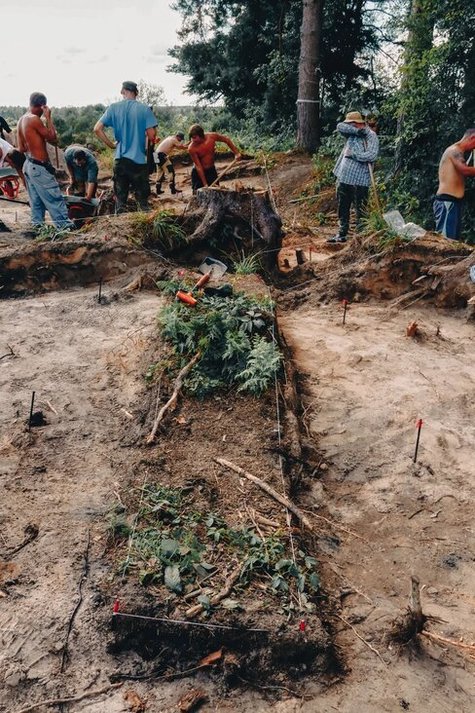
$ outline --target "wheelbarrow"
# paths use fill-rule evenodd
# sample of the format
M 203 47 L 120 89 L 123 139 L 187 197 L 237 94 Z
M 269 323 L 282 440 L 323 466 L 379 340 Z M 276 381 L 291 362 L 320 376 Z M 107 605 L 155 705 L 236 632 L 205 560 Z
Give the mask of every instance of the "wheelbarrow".
M 0 170 L 0 194 L 11 200 L 15 200 L 18 195 L 20 187 L 20 177 L 16 170 L 10 167 L 2 167 Z

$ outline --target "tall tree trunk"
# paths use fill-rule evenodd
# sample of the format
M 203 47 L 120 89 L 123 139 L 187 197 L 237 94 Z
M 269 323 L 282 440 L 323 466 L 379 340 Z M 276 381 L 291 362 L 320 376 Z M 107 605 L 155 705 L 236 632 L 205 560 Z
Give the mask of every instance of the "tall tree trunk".
M 297 145 L 309 153 L 313 153 L 319 144 L 320 134 L 320 53 L 322 22 L 322 15 L 324 0 L 303 0 L 303 12 L 300 37 L 301 41 L 299 67 L 299 77 L 297 107 Z

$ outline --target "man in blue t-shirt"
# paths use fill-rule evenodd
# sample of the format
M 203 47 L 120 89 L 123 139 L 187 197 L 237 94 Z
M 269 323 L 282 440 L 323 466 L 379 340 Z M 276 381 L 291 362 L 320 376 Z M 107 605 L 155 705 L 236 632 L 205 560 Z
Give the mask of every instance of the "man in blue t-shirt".
M 83 196 L 89 200 L 95 197 L 97 188 L 98 172 L 98 165 L 96 159 L 90 150 L 80 145 L 72 145 L 64 150 L 64 157 L 70 181 L 67 191 L 68 195 L 76 195 Z
M 122 85 L 121 93 L 123 100 L 110 105 L 94 127 L 94 131 L 100 140 L 108 146 L 116 149 L 114 165 L 114 188 L 117 202 L 116 207 L 116 213 L 125 212 L 126 208 L 129 189 L 133 189 L 140 210 L 147 211 L 150 192 L 146 154 L 146 136 L 150 143 L 155 143 L 157 139 L 156 131 L 157 121 L 151 109 L 143 103 L 137 101 L 138 89 L 136 82 L 126 81 Z M 115 141 L 111 140 L 104 131 L 105 127 L 111 127 L 114 133 Z

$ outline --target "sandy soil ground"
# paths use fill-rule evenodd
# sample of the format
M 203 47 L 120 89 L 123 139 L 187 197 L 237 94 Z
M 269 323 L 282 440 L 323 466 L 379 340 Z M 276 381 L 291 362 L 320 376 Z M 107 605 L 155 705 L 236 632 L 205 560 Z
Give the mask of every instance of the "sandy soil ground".
M 343 326 L 340 303 L 288 307 L 278 315 L 279 325 L 291 349 L 299 377 L 303 438 L 322 455 L 319 470 L 296 498 L 302 507 L 316 507 L 333 521 L 332 536 L 318 539 L 325 584 L 335 616 L 329 624 L 348 674 L 332 682 L 303 678 L 295 687 L 299 697 L 284 689 L 224 691 L 204 673 L 172 683 L 135 681 L 96 697 L 61 708 L 80 713 L 119 713 L 135 709 L 125 695 L 130 689 L 146 701 L 142 709 L 152 713 L 176 710 L 180 695 L 202 685 L 210 696 L 202 711 L 241 711 L 374 713 L 407 710 L 422 713 L 469 713 L 473 710 L 474 664 L 460 651 L 424 640 L 419 653 L 398 655 L 383 639 L 392 619 L 406 609 L 411 574 L 416 574 L 422 583 L 424 612 L 440 618 L 429 630 L 469 644 L 475 640 L 472 509 L 475 376 L 473 361 L 473 325 L 456 312 L 441 312 L 429 307 L 390 312 L 382 302 L 352 304 Z M 137 462 L 123 435 L 137 436 L 127 412 L 134 412 L 143 389 L 143 360 L 162 299 L 143 291 L 98 305 L 96 289 L 77 289 L 2 303 L 0 341 L 0 712 L 16 713 L 33 700 L 102 688 L 123 662 L 106 651 L 110 632 L 103 616 L 103 590 L 111 576 L 106 564 L 104 520 L 123 484 L 123 473 Z M 311 209 L 285 205 L 311 177 L 311 165 L 298 157 L 289 157 L 286 169 L 272 174 L 277 201 L 286 222 L 288 241 L 283 253 L 291 265 L 300 239 L 304 248 L 314 244 L 313 263 L 322 261 L 335 251 L 322 245 L 334 228 L 330 222 L 321 229 L 313 225 Z M 49 426 L 25 432 L 32 390 Z M 424 420 L 417 464 L 412 463 L 418 417 Z M 216 436 L 211 425 L 204 435 L 197 427 L 204 451 Z M 406 325 L 416 319 L 420 337 L 406 337 Z M 27 210 L 0 206 L 0 218 L 15 221 L 11 210 Z M 74 614 L 65 660 L 61 658 L 69 623 Z M 247 466 L 252 469 L 256 436 L 253 432 Z M 242 181 L 264 187 L 264 176 Z M 127 663 L 139 665 L 138 655 L 128 652 Z M 184 440 L 177 430 L 170 444 Z M 192 451 L 184 460 L 193 463 Z
M 473 328 L 456 315 L 425 309 L 391 313 L 381 305 L 353 304 L 343 326 L 341 305 L 302 308 L 279 317 L 280 326 L 292 348 L 297 369 L 303 375 L 302 400 L 309 439 L 317 442 L 325 460 L 325 469 L 312 490 L 337 523 L 355 535 L 336 528 L 337 541 L 328 548 L 328 567 L 334 572 L 341 591 L 341 616 L 354 625 L 358 633 L 381 653 L 371 652 L 342 621 L 338 638 L 351 672 L 343 685 L 322 697 L 331 710 L 350 711 L 471 711 L 473 696 L 473 665 L 461 656 L 427 642 L 420 657 L 398 659 L 382 640 L 391 620 L 407 607 L 411 573 L 418 576 L 423 587 L 424 611 L 444 620 L 430 629 L 450 638 L 471 643 L 475 640 L 472 505 L 474 495 L 473 466 L 475 370 L 470 357 L 473 347 Z M 424 421 L 417 464 L 412 463 L 416 435 L 415 424 L 419 417 Z M 416 319 L 422 332 L 419 340 L 405 336 L 407 324 Z
M 129 301 L 102 305 L 97 304 L 97 291 L 82 290 L 2 303 L 1 355 L 13 348 L 14 355 L 0 360 L 0 410 L 1 416 L 0 477 L 3 494 L 0 507 L 2 550 L 7 556 L 0 566 L 0 625 L 2 685 L 0 695 L 0 711 L 16 711 L 17 684 L 25 679 L 40 683 L 46 694 L 59 692 L 78 675 L 81 681 L 85 672 L 91 686 L 102 668 L 87 657 L 88 647 L 94 647 L 94 627 L 80 625 L 73 633 L 72 648 L 79 651 L 77 667 L 67 667 L 60 683 L 50 683 L 58 669 L 58 648 L 62 647 L 69 618 L 79 598 L 86 551 L 96 570 L 89 581 L 95 582 L 105 574 L 97 570 L 98 557 L 104 548 L 104 518 L 127 462 L 127 451 L 117 452 L 117 443 L 127 419 L 121 408 L 129 409 L 143 383 L 138 366 L 147 336 L 151 333 L 161 298 L 144 293 Z M 36 408 L 43 411 L 49 426 L 25 432 L 32 390 L 36 391 Z M 86 585 L 81 595 L 84 605 L 77 619 L 94 617 L 96 591 Z M 24 527 L 34 524 L 38 529 L 38 537 L 13 557 L 7 555 L 24 540 Z M 80 630 L 87 630 L 89 637 L 81 641 Z

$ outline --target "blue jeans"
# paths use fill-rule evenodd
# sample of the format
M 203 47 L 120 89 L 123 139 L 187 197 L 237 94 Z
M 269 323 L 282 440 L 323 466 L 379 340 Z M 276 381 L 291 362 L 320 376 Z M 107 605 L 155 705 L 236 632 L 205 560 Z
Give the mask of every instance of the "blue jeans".
M 33 226 L 39 226 L 44 223 L 45 215 L 45 211 L 48 211 L 55 226 L 60 229 L 74 229 L 75 225 L 69 218 L 65 201 L 55 177 L 42 165 L 37 165 L 26 159 L 23 170 L 25 177 L 30 201 L 31 213 L 31 217 Z

